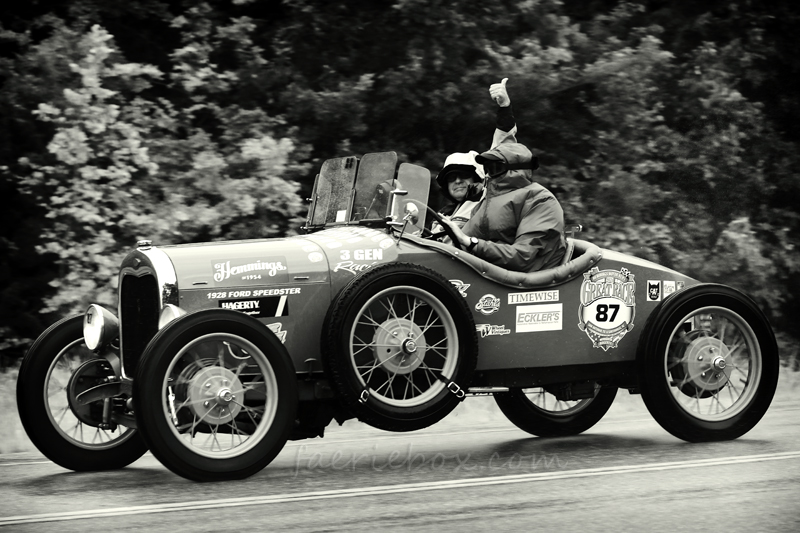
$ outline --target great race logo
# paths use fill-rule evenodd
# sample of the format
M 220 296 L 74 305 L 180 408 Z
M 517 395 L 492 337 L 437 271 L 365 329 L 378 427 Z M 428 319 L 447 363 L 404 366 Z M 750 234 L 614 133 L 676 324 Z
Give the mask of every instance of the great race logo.
M 633 275 L 624 267 L 620 271 L 608 270 L 601 271 L 595 267 L 585 273 L 580 292 L 581 304 L 579 308 L 579 327 L 592 340 L 594 348 L 602 348 L 605 352 L 610 348 L 617 348 L 619 341 L 634 327 L 636 286 Z

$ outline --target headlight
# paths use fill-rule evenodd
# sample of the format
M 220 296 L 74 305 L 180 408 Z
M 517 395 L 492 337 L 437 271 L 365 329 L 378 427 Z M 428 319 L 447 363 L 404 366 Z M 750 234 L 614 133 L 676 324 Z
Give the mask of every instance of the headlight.
M 160 330 L 172 321 L 181 316 L 182 316 L 188 313 L 179 307 L 172 304 L 166 304 L 162 309 L 159 319 L 158 328 Z
M 113 340 L 117 337 L 119 329 L 119 322 L 117 318 L 113 313 L 101 306 L 96 304 L 90 305 L 85 314 L 83 324 L 83 333 L 85 343 L 89 349 L 94 350 L 103 345 Z

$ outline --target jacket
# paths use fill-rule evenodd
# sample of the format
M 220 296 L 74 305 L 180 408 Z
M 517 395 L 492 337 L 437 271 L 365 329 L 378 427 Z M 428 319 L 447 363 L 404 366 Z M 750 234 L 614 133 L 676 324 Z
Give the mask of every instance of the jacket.
M 510 270 L 530 272 L 558 266 L 566 250 L 563 210 L 554 195 L 540 184 L 533 182 L 531 169 L 515 169 L 506 171 L 487 181 L 485 198 L 474 210 L 471 218 L 462 228 L 465 234 L 478 238 L 478 244 L 471 250 L 472 254 L 489 262 Z M 531 163 L 532 155 L 528 148 L 518 143 L 504 143 L 478 156 L 479 160 L 496 160 L 511 165 L 522 165 Z

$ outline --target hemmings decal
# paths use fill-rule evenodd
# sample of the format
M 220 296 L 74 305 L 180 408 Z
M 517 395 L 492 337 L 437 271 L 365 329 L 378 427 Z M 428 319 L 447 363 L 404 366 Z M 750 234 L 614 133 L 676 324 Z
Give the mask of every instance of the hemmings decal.
M 258 260 L 247 263 L 231 266 L 231 261 L 212 263 L 215 270 L 213 278 L 216 282 L 222 282 L 234 276 L 243 275 L 241 279 L 261 279 L 261 273 L 270 277 L 275 278 L 279 272 L 286 271 L 285 258 L 281 257 L 268 259 L 280 259 L 278 260 Z
M 556 304 L 547 304 L 520 306 L 516 308 L 516 333 L 562 330 L 562 323 L 563 311 L 561 302 Z
M 257 298 L 242 300 L 219 300 L 219 307 L 225 309 L 236 310 L 257 318 L 262 317 L 274 317 L 287 316 L 289 313 L 287 302 L 287 295 L 273 297 Z
M 594 267 L 588 272 L 584 273 L 584 279 L 580 288 L 579 327 L 592 341 L 595 348 L 602 348 L 605 352 L 610 348 L 616 348 L 624 335 L 634 327 L 636 286 L 633 275 L 624 266 L 620 271 L 608 270 L 600 271 L 598 267 Z
M 478 311 L 484 315 L 490 315 L 495 313 L 499 311 L 500 305 L 500 299 L 492 294 L 483 295 L 475 306 L 475 310 Z
M 453 284 L 458 291 L 462 297 L 467 298 L 467 290 L 471 284 L 464 284 L 463 281 L 456 279 L 452 280 L 449 280 L 451 284 Z
M 526 304 L 558 301 L 560 297 L 558 290 L 552 290 L 548 291 L 542 291 L 519 293 L 508 293 L 508 304 Z
M 481 337 L 492 336 L 497 336 L 506 335 L 511 333 L 510 329 L 508 329 L 503 325 L 477 324 L 476 325 L 476 329 L 481 335 Z
M 282 330 L 282 323 L 273 323 L 265 325 L 280 339 L 281 343 L 285 343 L 287 332 Z
M 661 301 L 661 280 L 647 280 L 647 294 L 646 301 Z

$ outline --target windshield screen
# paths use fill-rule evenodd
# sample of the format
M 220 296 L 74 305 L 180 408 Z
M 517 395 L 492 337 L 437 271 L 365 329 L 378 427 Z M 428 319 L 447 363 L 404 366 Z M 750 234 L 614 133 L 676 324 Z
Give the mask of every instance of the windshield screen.
M 311 209 L 308 221 L 310 227 L 345 224 L 373 225 L 378 226 L 385 224 L 387 215 L 395 221 L 402 221 L 409 208 L 405 199 L 412 199 L 419 203 L 418 208 L 410 218 L 407 232 L 419 232 L 424 225 L 430 182 L 430 172 L 425 168 L 404 162 L 397 170 L 397 154 L 393 152 L 365 154 L 360 160 L 354 156 L 327 160 L 323 164 L 314 186 Z M 408 191 L 404 196 L 391 193 L 397 190 Z
M 388 215 L 392 197 L 391 192 L 396 187 L 394 177 L 397 160 L 397 155 L 393 152 L 365 154 L 359 165 L 351 221 L 375 219 L 383 219 Z

